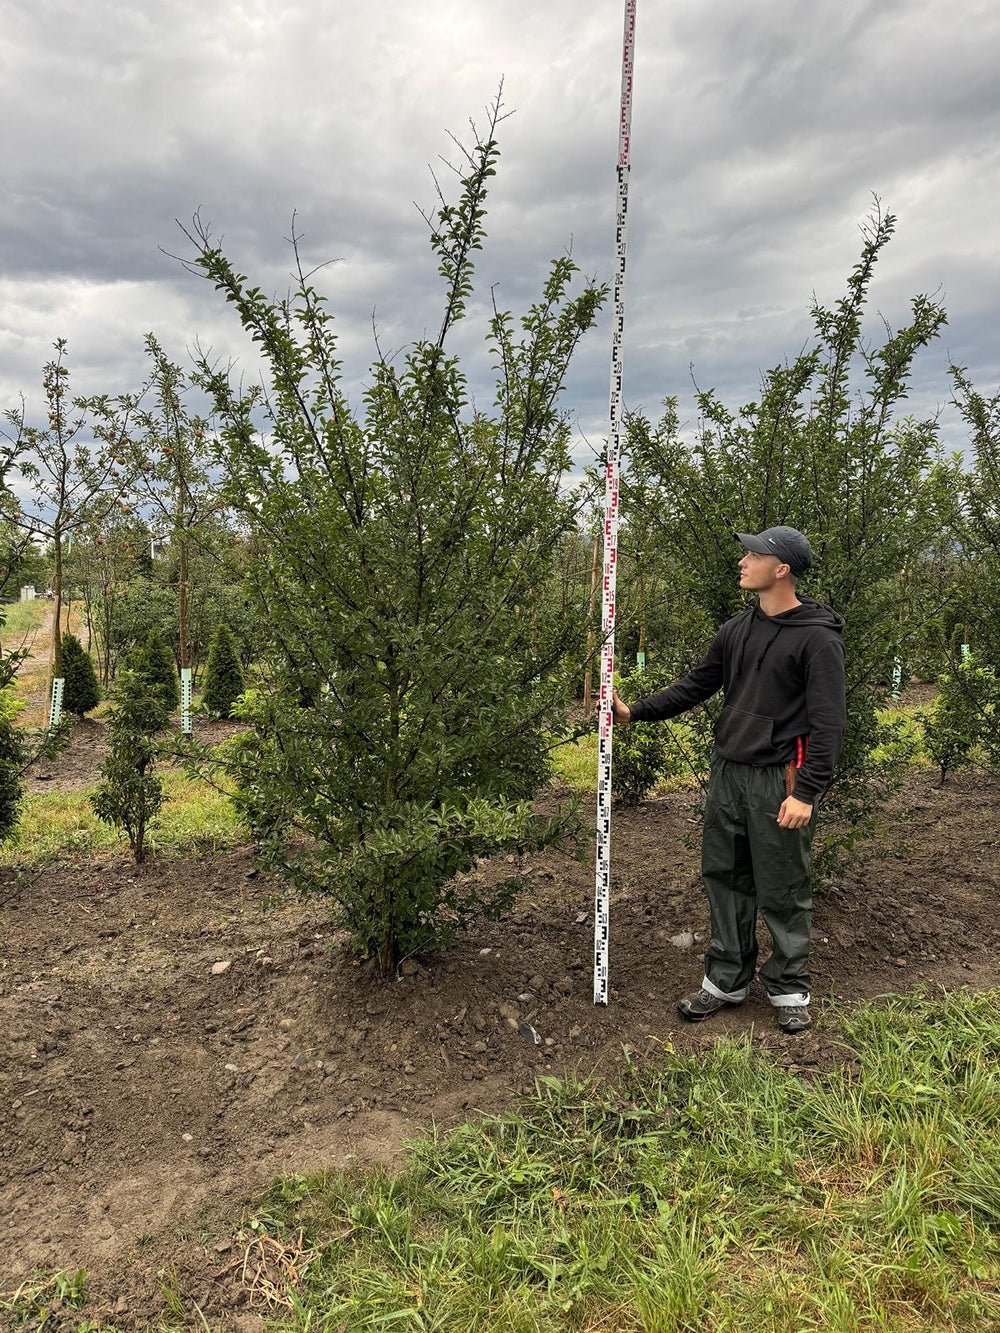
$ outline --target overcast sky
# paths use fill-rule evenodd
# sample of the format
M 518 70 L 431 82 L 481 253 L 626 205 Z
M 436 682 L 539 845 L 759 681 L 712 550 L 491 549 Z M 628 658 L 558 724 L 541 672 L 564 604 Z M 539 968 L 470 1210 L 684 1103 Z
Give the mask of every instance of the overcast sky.
M 234 315 L 211 288 L 161 252 L 191 253 L 174 222 L 200 207 L 237 265 L 267 291 L 287 288 L 289 218 L 296 209 L 307 261 L 338 260 L 320 279 L 338 321 L 348 390 L 356 400 L 372 356 L 372 311 L 387 347 L 399 347 L 440 323 L 440 286 L 415 204 L 434 203 L 428 167 L 483 111 L 503 77 L 505 105 L 515 113 L 501 128 L 502 162 L 491 200 L 490 241 L 478 264 L 483 301 L 496 283 L 500 304 L 519 311 L 537 294 L 549 258 L 570 246 L 581 269 L 608 281 L 612 272 L 622 0 L 369 0 L 362 6 L 339 0 L 5 0 L 0 86 L 5 143 L 0 254 L 0 402 L 40 405 L 40 369 L 56 336 L 68 338 L 75 391 L 113 393 L 136 387 L 143 374 L 142 334 L 151 329 L 179 361 L 195 341 L 251 361 Z M 983 390 L 998 387 L 1000 4 L 981 0 L 638 0 L 625 353 L 626 401 L 654 413 L 665 394 L 680 395 L 683 419 L 693 421 L 691 370 L 701 387 L 716 386 L 731 406 L 756 396 L 760 370 L 798 353 L 808 336 L 810 298 L 834 302 L 860 250 L 859 226 L 877 193 L 899 222 L 874 284 L 874 305 L 895 326 L 905 320 L 912 293 L 941 291 L 950 318 L 941 343 L 920 358 L 911 406 L 922 413 L 948 402 L 948 360 L 966 364 Z M 606 430 L 609 338 L 607 317 L 580 350 L 564 403 L 595 445 Z M 486 320 L 481 303 L 457 346 L 477 345 Z M 481 361 L 472 363 L 479 400 L 491 398 Z M 957 424 L 946 414 L 949 443 L 962 443 Z

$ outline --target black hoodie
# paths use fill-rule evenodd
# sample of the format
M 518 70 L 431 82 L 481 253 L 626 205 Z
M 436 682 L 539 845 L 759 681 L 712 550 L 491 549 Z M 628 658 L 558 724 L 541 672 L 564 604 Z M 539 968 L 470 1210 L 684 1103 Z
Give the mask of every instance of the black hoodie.
M 813 804 L 829 786 L 842 741 L 846 711 L 842 618 L 829 608 L 803 596 L 799 606 L 773 617 L 765 615 L 756 605 L 723 624 L 702 663 L 677 683 L 630 705 L 632 721 L 654 721 L 671 718 L 711 697 L 722 687 L 725 705 L 715 727 L 715 749 L 722 758 L 755 766 L 784 764 L 804 756 L 793 791 L 797 799 Z

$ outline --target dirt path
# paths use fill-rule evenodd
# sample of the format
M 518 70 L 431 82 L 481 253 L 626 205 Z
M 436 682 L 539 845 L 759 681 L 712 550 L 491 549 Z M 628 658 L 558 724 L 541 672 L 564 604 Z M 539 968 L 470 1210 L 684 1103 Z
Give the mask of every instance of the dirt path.
M 20 696 L 25 700 L 26 707 L 21 720 L 28 725 L 41 725 L 47 722 L 49 702 L 47 690 L 51 640 L 55 611 L 54 604 L 46 604 L 44 617 L 39 626 L 26 637 L 24 645 L 28 651 L 18 670 L 17 685 Z M 22 645 L 11 640 L 3 646 L 8 650 Z
M 500 1108 L 540 1073 L 617 1065 L 623 1048 L 654 1052 L 664 1040 L 689 1050 L 744 1031 L 805 1078 L 846 1057 L 837 1040 L 837 1015 L 846 1003 L 919 984 L 993 986 L 999 941 L 1000 839 L 995 813 L 1000 781 L 980 774 L 962 776 L 940 792 L 919 773 L 889 811 L 885 831 L 815 912 L 814 992 L 830 1002 L 818 1029 L 798 1040 L 778 1034 L 763 995 L 694 1029 L 677 1020 L 674 1000 L 702 977 L 701 946 L 671 943 L 707 925 L 693 842 L 698 828 L 679 794 L 621 815 L 617 825 L 612 920 L 612 1005 L 600 1011 L 591 1005 L 592 868 L 550 853 L 527 866 L 531 886 L 508 921 L 488 924 L 427 968 L 411 963 L 387 986 L 350 958 L 319 904 L 266 906 L 276 887 L 255 871 L 250 851 L 151 863 L 140 871 L 125 861 L 58 865 L 21 882 L 0 882 L 0 1103 L 7 1113 L 0 1148 L 0 1209 L 8 1242 L 0 1259 L 0 1290 L 12 1288 L 36 1269 L 87 1267 L 92 1295 L 84 1314 L 112 1316 L 120 1329 L 152 1327 L 164 1305 L 158 1271 L 170 1268 L 217 1328 L 250 1329 L 232 1229 L 243 1199 L 266 1187 L 276 1174 L 394 1157 L 402 1141 L 433 1121 L 446 1126 L 478 1109 Z M 523 1022 L 538 1031 L 538 1048 L 517 1030 Z

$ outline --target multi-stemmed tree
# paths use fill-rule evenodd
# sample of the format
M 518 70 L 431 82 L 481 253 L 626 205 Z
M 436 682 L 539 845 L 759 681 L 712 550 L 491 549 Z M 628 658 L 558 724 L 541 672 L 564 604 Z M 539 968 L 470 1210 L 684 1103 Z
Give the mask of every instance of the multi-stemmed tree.
M 150 597 L 149 580 L 152 570 L 149 527 L 133 514 L 125 515 L 116 509 L 105 515 L 99 523 L 90 523 L 76 536 L 64 563 L 67 582 L 78 591 L 82 602 L 87 638 L 87 650 L 94 652 L 102 684 L 106 687 L 114 676 L 119 657 L 134 645 L 135 638 L 144 637 L 157 610 Z M 137 633 L 129 634 L 132 621 L 138 621 Z

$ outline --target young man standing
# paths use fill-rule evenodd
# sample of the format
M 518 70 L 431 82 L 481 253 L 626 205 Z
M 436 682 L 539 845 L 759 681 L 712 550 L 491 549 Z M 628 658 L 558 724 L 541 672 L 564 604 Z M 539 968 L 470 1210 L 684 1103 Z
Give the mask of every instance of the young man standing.
M 711 912 L 711 935 L 701 987 L 678 1002 L 683 1018 L 697 1022 L 746 999 L 757 959 L 756 922 L 759 907 L 773 939 L 772 954 L 759 972 L 782 1030 L 799 1033 L 810 1025 L 808 960 L 811 904 L 810 867 L 816 804 L 830 783 L 843 736 L 846 710 L 842 619 L 830 609 L 796 593 L 796 581 L 813 563 L 807 538 L 795 528 L 779 525 L 758 534 L 737 534 L 746 551 L 739 563 L 740 587 L 756 594 L 757 604 L 722 625 L 702 663 L 674 685 L 627 706 L 613 694 L 615 722 L 656 721 L 673 717 L 724 690 L 724 705 L 715 727 L 715 749 L 704 819 L 702 870 Z

